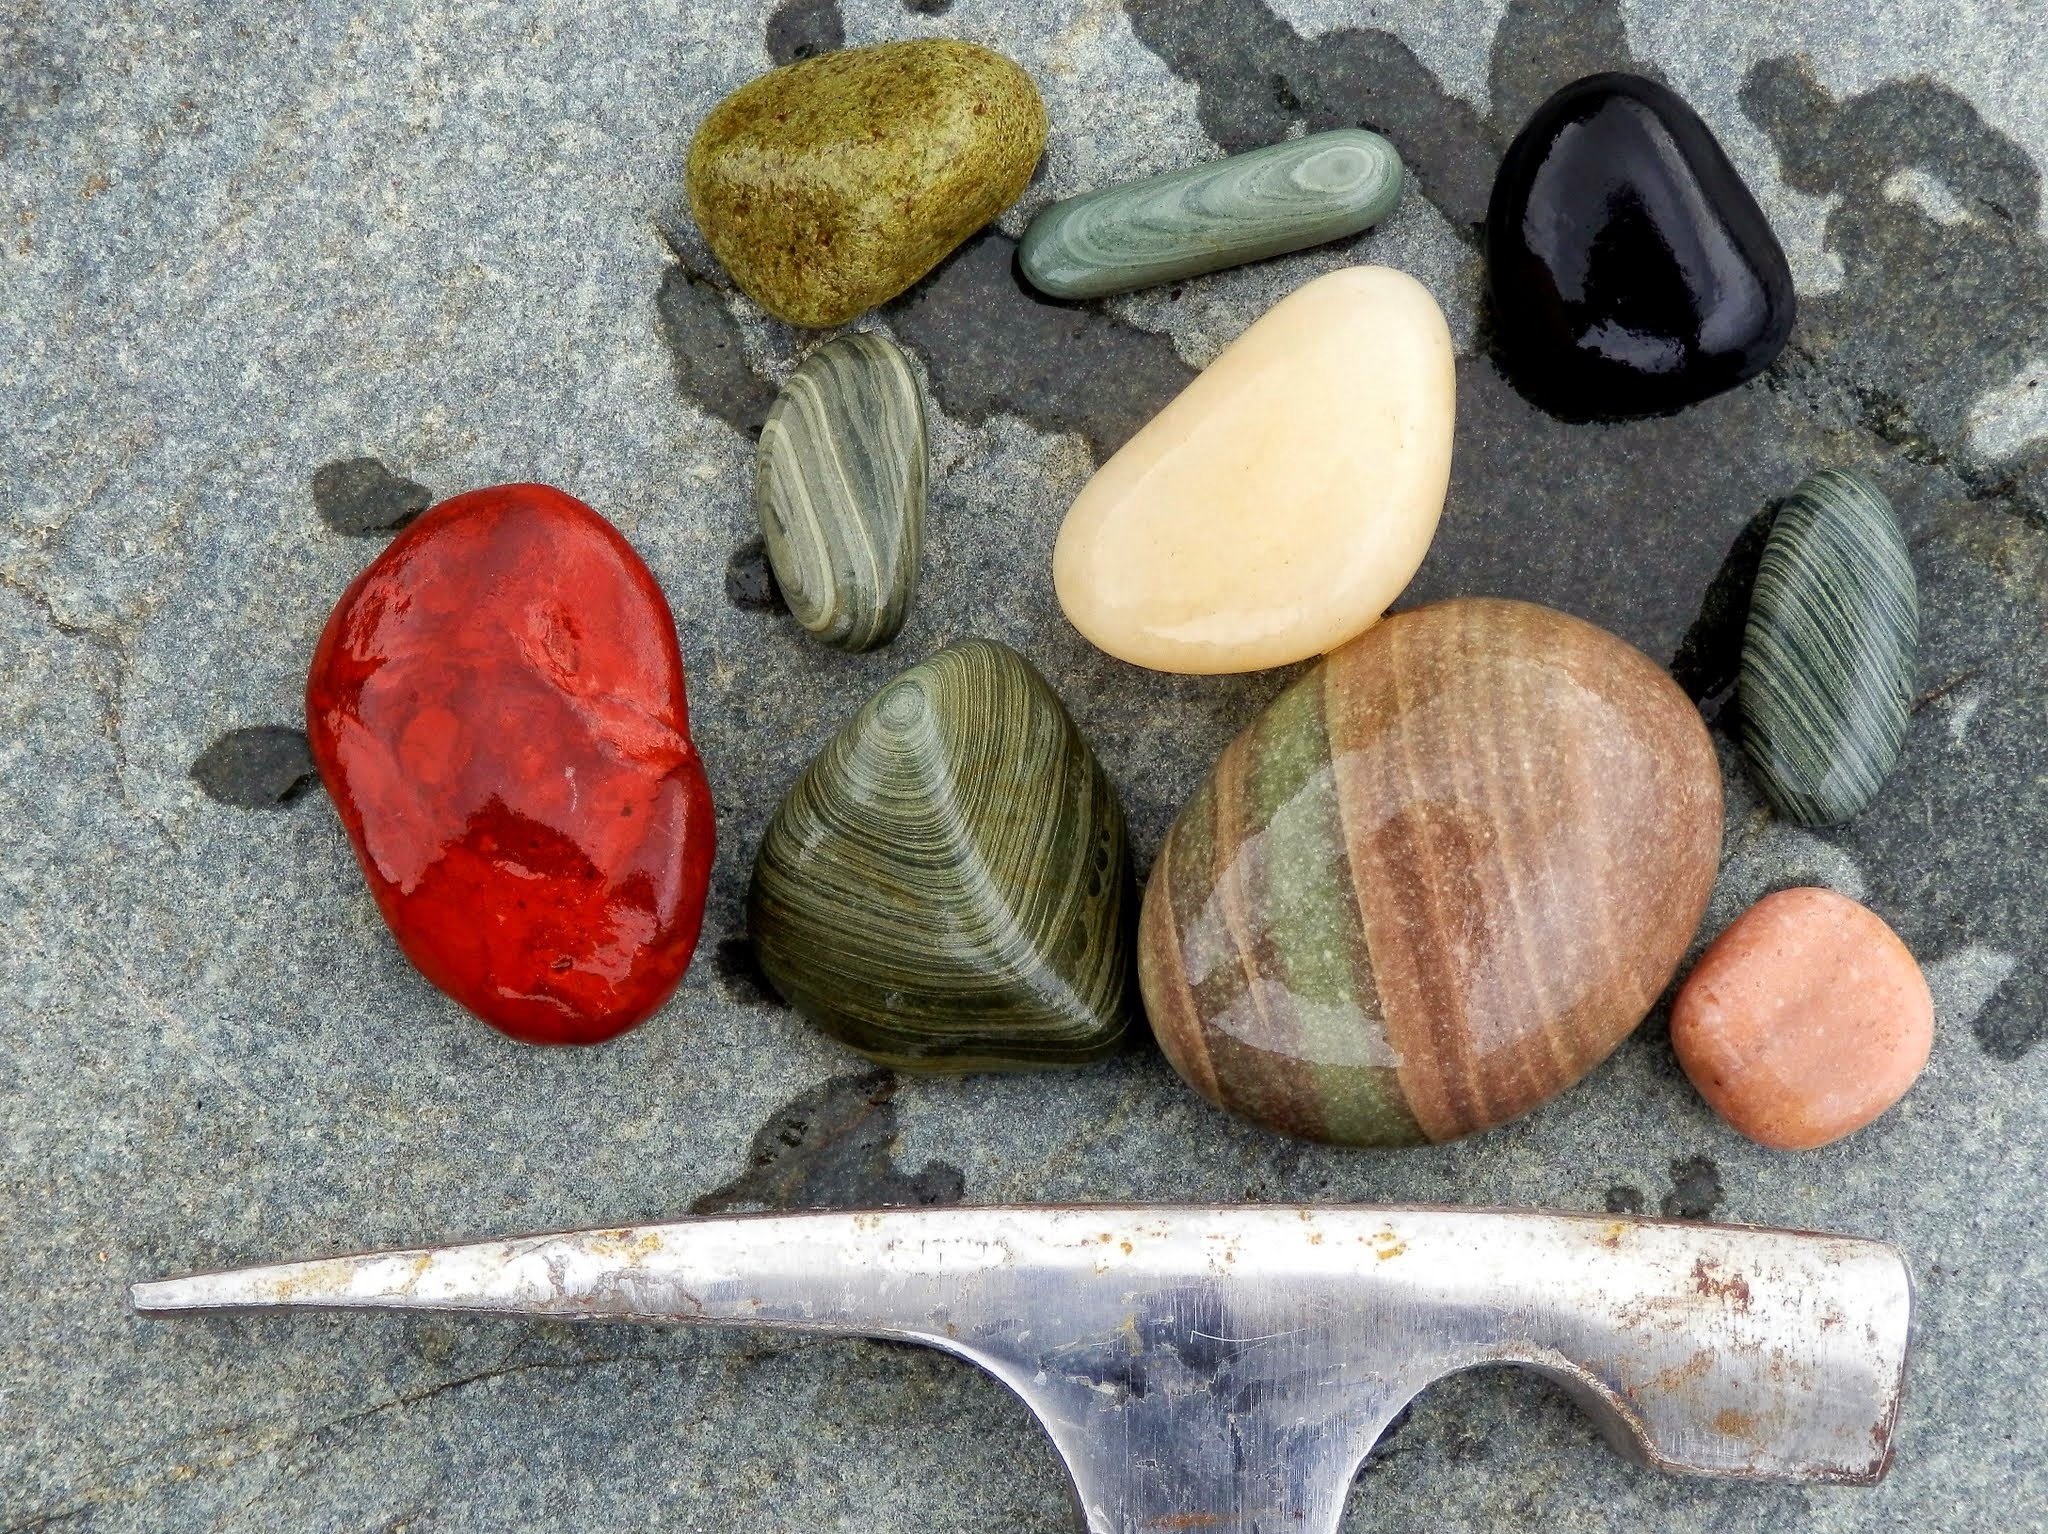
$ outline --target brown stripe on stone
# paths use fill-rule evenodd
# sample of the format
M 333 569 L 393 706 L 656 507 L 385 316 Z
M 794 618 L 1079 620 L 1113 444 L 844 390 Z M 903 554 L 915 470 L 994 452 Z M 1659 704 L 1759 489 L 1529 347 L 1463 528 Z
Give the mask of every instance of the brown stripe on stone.
M 1506 913 L 1499 949 L 1515 956 L 1512 1007 L 1531 1023 L 1514 1048 L 1502 1051 L 1481 1091 L 1483 1119 L 1501 1123 L 1548 1099 L 1583 1073 L 1571 1065 L 1569 1041 L 1545 1023 L 1562 1005 L 1546 957 L 1572 935 L 1552 930 L 1564 903 L 1551 897 L 1548 887 L 1560 882 L 1556 868 L 1535 879 L 1518 878 L 1510 860 L 1511 849 L 1530 845 L 1543 834 L 1554 804 L 1521 771 L 1530 754 L 1527 731 L 1474 731 L 1471 792 L 1497 833 L 1492 849 Z M 1499 603 L 1475 612 L 1457 662 L 1473 674 L 1480 717 L 1497 720 L 1525 719 L 1546 701 L 1529 696 L 1530 669 L 1514 664 L 1487 664 L 1495 656 L 1514 658 L 1528 647 L 1535 608 Z M 1492 994 L 1473 1003 L 1497 1015 L 1505 999 Z M 1570 861 L 1575 843 L 1552 838 L 1550 847 Z
M 1139 972 L 1144 1005 L 1156 1040 L 1172 1065 L 1201 1095 L 1222 1107 L 1222 1094 L 1187 977 L 1179 939 L 1180 924 L 1174 919 L 1174 876 L 1176 829 L 1170 830 L 1144 894 L 1138 934 Z
M 1413 756 L 1404 624 L 1387 619 L 1365 639 L 1336 652 L 1325 664 L 1326 713 L 1332 758 L 1341 764 L 1338 799 L 1359 913 L 1398 1065 L 1402 1093 L 1424 1133 L 1432 1140 L 1454 1138 L 1472 1115 L 1464 1083 L 1470 1074 L 1462 1006 L 1455 992 L 1456 962 L 1441 939 L 1447 929 L 1429 847 L 1429 804 L 1416 802 L 1408 790 L 1419 770 Z
M 1654 1002 L 1696 925 L 1713 877 L 1719 838 L 1719 771 L 1695 710 L 1651 661 L 1589 624 L 1525 604 L 1473 600 L 1447 603 L 1390 619 L 1331 657 L 1324 682 L 1346 839 L 1369 951 L 1408 1101 L 1425 1133 L 1439 1140 L 1492 1126 L 1544 1102 L 1606 1055 Z

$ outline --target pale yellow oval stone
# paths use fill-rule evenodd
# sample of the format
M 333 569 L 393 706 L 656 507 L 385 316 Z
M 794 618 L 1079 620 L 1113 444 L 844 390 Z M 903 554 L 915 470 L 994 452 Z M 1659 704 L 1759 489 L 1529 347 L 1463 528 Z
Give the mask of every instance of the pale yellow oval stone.
M 1303 286 L 1262 317 L 1093 476 L 1068 512 L 1054 550 L 1055 589 L 1070 622 L 1098 647 L 1128 662 L 1173 673 L 1228 673 L 1278 666 L 1324 653 L 1371 626 L 1408 583 L 1432 540 L 1448 484 L 1454 414 L 1454 358 L 1447 324 L 1435 300 L 1417 280 L 1392 268 L 1363 266 L 1333 272 Z

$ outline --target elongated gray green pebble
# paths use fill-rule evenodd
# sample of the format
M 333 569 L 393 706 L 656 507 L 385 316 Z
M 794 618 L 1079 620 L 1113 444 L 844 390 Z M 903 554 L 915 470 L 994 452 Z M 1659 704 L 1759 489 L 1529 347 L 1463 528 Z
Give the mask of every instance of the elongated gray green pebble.
M 1743 744 L 1759 783 L 1778 812 L 1802 825 L 1825 826 L 1847 821 L 1870 803 L 1898 759 L 1910 709 L 1919 640 L 1916 580 L 1901 531 L 1884 495 L 1864 477 L 1848 471 L 1822 470 L 1803 481 L 1777 515 L 1765 547 L 1751 600 L 1740 673 Z
M 1058 202 L 1040 211 L 1027 230 L 1019 253 L 1022 271 L 1035 288 L 1057 298 L 1088 298 L 1129 291 L 1279 255 L 1357 233 L 1386 217 L 1399 201 L 1404 177 L 1398 154 L 1385 138 L 1361 129 L 1344 129 L 1309 135 L 1194 167 Z
M 791 611 L 804 627 L 830 645 L 859 652 L 893 639 L 908 613 L 919 571 L 928 474 L 927 424 L 921 391 L 904 355 L 887 337 L 866 333 L 839 337 L 816 350 L 793 374 L 769 412 L 757 451 L 756 509 L 770 563 Z

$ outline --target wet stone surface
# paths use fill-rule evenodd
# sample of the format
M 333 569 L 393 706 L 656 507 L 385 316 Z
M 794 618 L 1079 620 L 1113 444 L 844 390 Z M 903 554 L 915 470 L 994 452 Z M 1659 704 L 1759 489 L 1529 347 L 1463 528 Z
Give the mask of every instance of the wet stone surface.
M 2040 206 L 2048 111 L 2033 85 L 2042 21 L 2030 8 L 1899 4 L 1866 21 L 1814 0 L 1777 5 L 1291 0 L 804 0 L 747 6 L 274 7 L 229 0 L 199 20 L 31 5 L 7 34 L 0 251 L 16 345 L 0 353 L 0 444 L 0 935 L 2 1062 L 0 1526 L 138 1530 L 1067 1529 L 1066 1489 L 1047 1441 L 1003 1387 L 935 1354 L 764 1337 L 365 1317 L 136 1322 L 121 1301 L 130 1278 L 275 1257 L 790 1203 L 1242 1198 L 1521 1204 L 1844 1230 L 1896 1240 L 1912 1259 L 1921 1314 L 1894 1472 L 1876 1491 L 1684 1481 L 1623 1465 L 1549 1385 L 1493 1371 L 1438 1385 L 1367 1465 L 1346 1528 L 1440 1528 L 1974 1530 L 2048 1521 L 2048 1340 L 2014 1319 L 2048 1312 L 2037 1190 L 2048 1171 L 2048 921 L 2040 895 L 2042 679 L 2048 667 L 2048 249 Z M 1018 648 L 1051 680 L 1122 793 L 1140 874 L 1218 751 L 1289 679 L 1140 674 L 1092 649 L 1059 618 L 1048 563 L 1058 521 L 1090 471 L 1266 307 L 1314 275 L 1358 259 L 1412 270 L 1444 305 L 1460 352 L 1453 480 L 1439 535 L 1405 603 L 1464 593 L 1527 597 L 1591 618 L 1676 669 L 1710 711 L 1729 796 L 1724 866 L 1702 939 L 1773 888 L 1826 883 L 1884 915 L 1925 966 L 1937 1008 L 1931 1065 L 1905 1102 L 1852 1139 L 1793 1160 L 1749 1144 L 1717 1121 L 1678 1071 L 1660 1016 L 1542 1112 L 1465 1144 L 1388 1155 L 1307 1148 L 1226 1119 L 1145 1051 L 1060 1077 L 881 1081 L 774 1001 L 737 942 L 751 851 L 790 780 L 863 699 L 899 668 L 977 632 Z M 316 470 L 367 453 L 439 494 L 526 478 L 560 485 L 615 521 L 648 560 L 676 612 L 720 828 L 704 948 L 671 1005 L 631 1036 L 589 1052 L 523 1050 L 464 1017 L 413 973 L 383 930 L 325 795 L 258 813 L 210 799 L 190 770 L 230 730 L 295 722 L 319 623 L 383 536 L 335 537 L 307 494 Z M 1032 72 L 1054 123 L 1044 165 L 1015 209 L 866 325 L 902 344 L 932 403 L 932 495 L 919 606 L 885 653 L 828 653 L 728 568 L 752 526 L 753 432 L 809 342 L 739 299 L 680 209 L 682 152 L 710 103 L 796 48 L 934 34 L 995 45 Z M 1559 84 L 1607 68 L 1664 79 L 1710 124 L 1786 246 L 1800 301 L 1791 345 L 1760 378 L 1668 420 L 1568 427 L 1527 405 L 1491 360 L 1476 235 L 1497 158 L 1527 113 Z M 1869 810 L 1841 830 L 1799 831 L 1763 807 L 1729 734 L 1744 580 L 1773 501 L 1822 463 L 1866 473 L 1895 505 L 1919 581 L 1924 633 L 1902 760 Z M 1337 246 L 1097 304 L 1044 303 L 1016 282 L 1015 238 L 1045 202 L 1294 132 L 1367 125 L 1395 141 L 1414 182 L 1386 224 Z

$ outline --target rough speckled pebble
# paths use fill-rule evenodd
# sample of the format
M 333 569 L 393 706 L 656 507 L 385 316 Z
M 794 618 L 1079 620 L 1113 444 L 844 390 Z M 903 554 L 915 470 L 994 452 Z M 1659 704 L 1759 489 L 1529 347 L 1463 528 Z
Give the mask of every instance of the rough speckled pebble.
M 697 131 L 687 161 L 690 208 L 707 242 L 742 289 L 764 308 L 793 324 L 825 328 L 840 324 L 896 296 L 1019 196 L 1037 164 L 1048 131 L 1045 107 L 1030 77 L 1016 63 L 984 47 L 951 39 L 928 38 L 832 52 L 787 65 L 745 85 L 717 104 Z
M 816 351 L 794 372 L 768 416 L 757 451 L 756 511 L 780 593 L 801 626 L 828 644 L 857 652 L 885 644 L 896 635 L 909 611 L 920 569 L 929 454 L 923 396 L 908 363 L 894 343 L 877 333 L 838 337 Z
M 1740 687 L 1743 744 L 1763 791 L 1781 814 L 1804 825 L 1831 826 L 1855 817 L 1875 798 L 1898 757 L 1911 708 L 1918 643 L 1918 598 L 1913 566 L 1898 524 L 1884 495 L 1861 474 L 1831 469 L 1815 473 L 1800 484 L 1773 522 L 1753 590 L 1742 656 Z
M 1020 267 L 1032 285 L 1051 296 L 1074 299 L 1104 296 L 1220 270 L 1356 234 L 1390 215 L 1401 196 L 1404 174 L 1397 151 L 1383 136 L 1361 129 L 1338 129 L 1263 147 L 1213 162 L 1067 199 L 1045 208 L 1033 219 L 1020 246 Z

